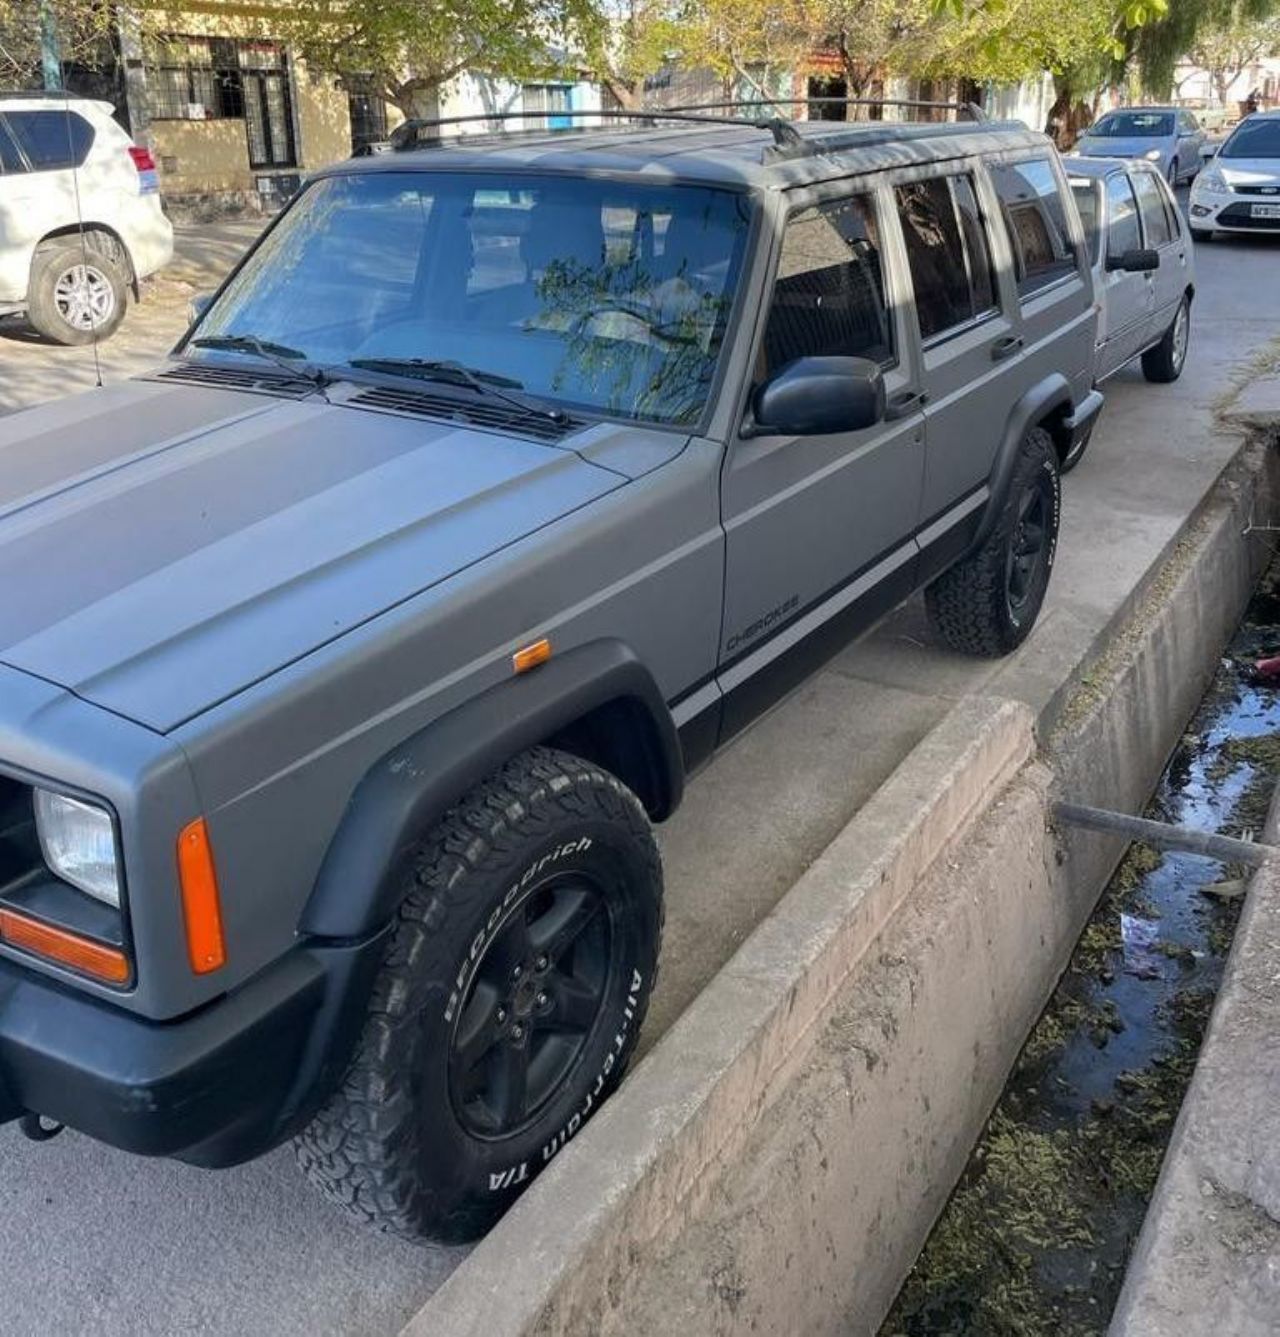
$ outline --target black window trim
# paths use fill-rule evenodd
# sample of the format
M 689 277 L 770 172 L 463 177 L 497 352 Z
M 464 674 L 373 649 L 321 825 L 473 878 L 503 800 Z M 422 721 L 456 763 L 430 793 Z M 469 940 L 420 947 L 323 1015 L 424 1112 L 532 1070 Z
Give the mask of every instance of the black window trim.
M 991 277 L 994 304 L 959 323 L 926 338 L 920 335 L 921 354 L 929 353 L 939 346 L 973 331 L 989 321 L 1005 316 L 999 293 L 998 272 L 993 269 Z M 949 182 L 958 177 L 967 175 L 970 179 L 979 218 L 988 246 L 989 259 L 995 260 L 991 250 L 991 223 L 983 206 L 978 187 L 975 159 L 957 167 L 952 163 L 943 164 L 944 172 L 922 176 L 921 180 L 945 179 Z M 972 295 L 973 289 L 971 263 L 967 241 L 962 226 L 959 231 L 965 257 L 966 275 Z M 956 206 L 954 191 L 948 184 L 948 194 L 954 210 Z M 912 282 L 912 292 L 914 300 L 914 275 L 909 275 Z

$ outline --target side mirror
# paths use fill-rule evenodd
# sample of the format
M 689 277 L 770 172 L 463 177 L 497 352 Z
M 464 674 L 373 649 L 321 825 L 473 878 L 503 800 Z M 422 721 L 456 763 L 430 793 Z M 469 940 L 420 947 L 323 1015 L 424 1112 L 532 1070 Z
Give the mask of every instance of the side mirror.
M 213 294 L 208 293 L 194 295 L 189 301 L 188 308 L 189 325 L 194 325 L 204 314 L 213 301 Z
M 1159 266 L 1159 253 L 1153 249 L 1132 249 L 1118 256 L 1108 256 L 1105 267 L 1109 271 L 1120 271 L 1138 273 L 1155 271 Z
M 885 412 L 885 388 L 879 365 L 867 359 L 843 356 L 799 357 L 754 391 L 751 416 L 744 428 L 744 435 L 822 435 L 858 431 L 869 427 L 882 420 Z

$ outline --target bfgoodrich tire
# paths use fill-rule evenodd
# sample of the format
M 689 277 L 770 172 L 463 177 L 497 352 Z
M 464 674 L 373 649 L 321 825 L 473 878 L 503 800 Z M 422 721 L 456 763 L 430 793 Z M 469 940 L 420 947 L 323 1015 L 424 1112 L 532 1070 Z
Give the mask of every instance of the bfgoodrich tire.
M 119 251 L 118 244 L 106 236 L 100 241 L 95 233 L 82 243 L 79 237 L 62 238 L 39 247 L 33 259 L 30 273 L 27 317 L 33 327 L 47 339 L 63 345 L 81 345 L 110 338 L 123 320 L 127 309 L 128 291 L 126 274 L 120 257 L 107 253 L 108 246 Z
M 341 1086 L 295 1144 L 307 1177 L 351 1216 L 401 1235 L 451 1241 L 472 1238 L 487 1228 L 573 1136 L 616 1086 L 631 1055 L 654 985 L 662 921 L 662 876 L 659 856 L 643 807 L 619 780 L 587 761 L 547 748 L 522 754 L 462 802 L 406 858 L 402 872 L 405 894 L 374 989 L 358 1050 Z
M 1008 492 L 992 529 L 982 547 L 943 574 L 926 591 L 926 606 L 933 628 L 950 647 L 976 656 L 995 657 L 1011 652 L 1027 637 L 1041 609 L 1056 552 L 1061 502 L 1061 487 L 1056 449 L 1046 430 L 1033 428 L 1020 444 Z

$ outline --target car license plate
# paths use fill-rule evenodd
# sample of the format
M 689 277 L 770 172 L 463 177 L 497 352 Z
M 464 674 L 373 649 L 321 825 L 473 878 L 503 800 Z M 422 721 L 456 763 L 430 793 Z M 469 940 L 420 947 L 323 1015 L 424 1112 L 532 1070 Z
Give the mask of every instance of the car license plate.
M 1262 204 L 1254 203 L 1251 208 L 1251 214 L 1252 218 L 1271 219 L 1280 219 L 1280 203 L 1274 204 Z

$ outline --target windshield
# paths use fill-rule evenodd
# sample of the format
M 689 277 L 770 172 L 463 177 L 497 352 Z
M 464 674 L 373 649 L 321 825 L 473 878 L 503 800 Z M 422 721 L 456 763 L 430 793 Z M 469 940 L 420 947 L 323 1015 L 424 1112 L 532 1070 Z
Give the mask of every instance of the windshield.
M 622 417 L 688 425 L 700 417 L 713 379 L 749 227 L 746 197 L 716 189 L 549 176 L 496 177 L 485 174 L 386 171 L 322 179 L 306 189 L 254 252 L 198 326 L 197 337 L 238 336 L 285 347 L 316 366 L 339 368 L 360 361 L 414 359 L 452 362 L 548 401 Z M 188 356 L 227 356 L 224 349 L 187 350 Z
M 1169 136 L 1173 133 L 1173 116 L 1168 113 L 1138 112 L 1118 112 L 1102 117 L 1087 133 L 1091 136 L 1105 138 L 1128 138 Z
M 1242 122 L 1225 143 L 1219 155 L 1223 158 L 1280 158 L 1280 118 L 1269 118 Z
M 1081 219 L 1087 244 L 1092 261 L 1097 262 L 1099 252 L 1098 239 L 1099 187 L 1097 182 L 1091 179 L 1075 178 L 1070 181 L 1073 194 Z

